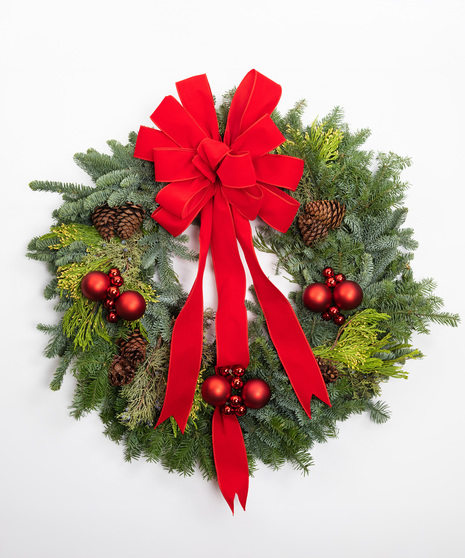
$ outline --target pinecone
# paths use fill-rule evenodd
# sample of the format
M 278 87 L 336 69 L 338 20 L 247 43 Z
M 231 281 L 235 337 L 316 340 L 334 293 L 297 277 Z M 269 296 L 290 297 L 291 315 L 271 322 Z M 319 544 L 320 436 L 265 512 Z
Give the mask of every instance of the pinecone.
M 141 335 L 140 331 L 136 329 L 126 340 L 122 340 L 119 345 L 121 356 L 125 359 L 134 367 L 143 362 L 146 355 L 146 348 L 147 342 L 145 338 Z
M 115 386 L 120 386 L 129 384 L 133 381 L 135 372 L 133 368 L 129 362 L 123 357 L 119 355 L 115 355 L 109 371 L 109 379 L 111 384 Z
M 345 206 L 334 200 L 319 200 L 317 201 L 309 202 L 305 207 L 304 213 L 299 216 L 298 225 L 301 231 L 304 242 L 309 246 L 319 240 L 324 239 L 327 235 L 329 229 L 333 229 L 339 227 L 345 214 Z
M 112 208 L 105 204 L 94 209 L 92 216 L 92 220 L 93 224 L 98 231 L 101 236 L 107 241 L 116 235 L 115 228 L 115 220 L 118 212 L 118 208 Z
M 118 212 L 115 224 L 115 232 L 121 239 L 126 240 L 130 238 L 140 227 L 145 216 L 145 212 L 142 206 L 128 202 L 128 203 L 118 208 Z
M 327 235 L 329 231 L 325 226 L 318 221 L 307 218 L 306 214 L 301 214 L 298 219 L 298 224 L 305 244 L 309 246 L 313 244 L 318 240 L 324 239 Z
M 319 357 L 315 357 L 325 383 L 333 383 L 338 379 L 339 375 L 337 368 L 334 366 L 330 360 Z

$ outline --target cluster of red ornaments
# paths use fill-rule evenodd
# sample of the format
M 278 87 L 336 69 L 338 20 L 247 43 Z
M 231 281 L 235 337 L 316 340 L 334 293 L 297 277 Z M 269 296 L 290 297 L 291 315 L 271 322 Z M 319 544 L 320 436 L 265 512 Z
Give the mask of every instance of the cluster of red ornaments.
M 109 323 L 116 323 L 119 318 L 131 321 L 137 320 L 144 314 L 146 307 L 146 303 L 144 297 L 138 292 L 129 290 L 121 293 L 119 288 L 123 285 L 124 281 L 118 268 L 112 268 L 107 274 L 97 271 L 91 272 L 84 276 L 81 282 L 81 290 L 84 296 L 90 300 L 95 301 L 103 301 L 104 306 L 108 311 L 106 318 Z
M 322 312 L 321 316 L 324 320 L 328 321 L 332 319 L 337 325 L 342 325 L 345 321 L 345 317 L 341 314 L 340 310 L 351 310 L 357 308 L 361 303 L 363 299 L 363 292 L 361 287 L 354 281 L 346 280 L 345 276 L 341 273 L 336 274 L 330 266 L 323 270 L 323 275 L 325 278 L 325 283 L 313 283 L 306 288 L 303 294 L 303 302 L 309 309 L 315 312 Z
M 217 374 L 213 376 L 206 378 L 202 385 L 201 391 L 203 399 L 212 406 L 222 406 L 222 412 L 226 415 L 231 415 L 242 416 L 246 414 L 248 408 L 258 409 L 264 407 L 269 401 L 271 397 L 271 391 L 269 385 L 263 380 L 256 378 L 244 382 L 243 377 L 245 373 L 245 368 L 240 365 L 217 367 Z M 233 394 L 234 389 L 237 393 Z

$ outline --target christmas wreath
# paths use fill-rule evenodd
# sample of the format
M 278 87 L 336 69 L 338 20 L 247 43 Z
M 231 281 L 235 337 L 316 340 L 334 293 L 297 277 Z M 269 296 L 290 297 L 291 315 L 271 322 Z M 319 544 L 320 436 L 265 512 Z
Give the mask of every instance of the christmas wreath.
M 305 127 L 301 120 L 305 104 L 300 102 L 284 116 L 275 111 L 281 87 L 256 71 L 249 72 L 237 89 L 228 92 L 216 109 L 206 76 L 196 76 L 176 84 L 180 100 L 166 96 L 151 117 L 158 129 L 142 127 L 138 134 L 130 133 L 128 145 L 109 140 L 110 155 L 91 150 L 75 155 L 75 162 L 89 174 L 95 186 L 33 181 L 31 189 L 60 193 L 64 203 L 52 213 L 55 222 L 49 233 L 31 240 L 28 256 L 47 263 L 53 278 L 44 291 L 45 299 L 57 299 L 58 324 L 37 326 L 51 337 L 44 355 L 60 360 L 49 387 L 58 390 L 68 369 L 76 379 L 71 415 L 77 418 L 98 410 L 108 438 L 124 444 L 127 461 L 143 456 L 181 474 L 192 474 L 197 465 L 206 479 L 218 478 L 220 489 L 233 511 L 235 494 L 245 508 L 249 476 L 260 461 L 276 469 L 288 461 L 305 473 L 312 464 L 311 447 L 337 435 L 337 423 L 355 413 L 368 412 L 373 421 L 383 423 L 389 416 L 387 405 L 379 400 L 381 384 L 391 378 L 406 378 L 405 361 L 423 356 L 409 344 L 413 332 L 428 333 L 429 321 L 455 326 L 459 316 L 441 312 L 442 300 L 433 294 L 433 280 L 415 280 L 410 264 L 417 246 L 411 229 L 402 228 L 408 211 L 403 204 L 407 185 L 399 176 L 410 160 L 391 153 L 376 154 L 362 149 L 370 131 L 350 132 L 339 109 Z M 287 300 L 259 267 L 254 249 L 276 255 L 276 273 L 285 273 L 294 286 Z M 203 308 L 202 281 L 208 250 L 212 255 L 218 293 L 218 311 Z M 188 297 L 173 267 L 174 256 L 199 263 L 197 278 Z M 237 245 L 241 246 L 253 280 L 250 300 L 245 300 L 245 276 Z M 187 227 L 193 223 L 189 233 L 200 236 L 200 254 L 188 249 Z M 253 237 L 250 221 L 259 218 Z

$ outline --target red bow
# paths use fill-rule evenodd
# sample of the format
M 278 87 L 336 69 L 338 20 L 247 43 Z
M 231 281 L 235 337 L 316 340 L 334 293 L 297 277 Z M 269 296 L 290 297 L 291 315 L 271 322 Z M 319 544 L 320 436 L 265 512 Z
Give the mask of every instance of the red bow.
M 203 305 L 202 282 L 208 250 L 211 248 L 218 293 L 218 307 L 216 317 L 217 367 L 238 364 L 247 367 L 249 360 L 247 317 L 244 303 L 246 287 L 245 275 L 239 254 L 237 240 L 242 247 L 267 324 L 270 336 L 302 406 L 310 418 L 310 402 L 313 394 L 330 405 L 324 381 L 304 333 L 287 299 L 268 279 L 259 266 L 253 246 L 250 221 L 260 216 L 267 224 L 285 233 L 293 221 L 299 205 L 295 199 L 281 191 L 279 187 L 295 190 L 303 173 L 303 161 L 294 157 L 268 154 L 286 140 L 270 117 L 280 98 L 281 87 L 253 69 L 243 79 L 232 100 L 224 138 L 220 137 L 213 97 L 205 74 L 176 83 L 181 103 L 171 96 L 165 98 L 150 118 L 161 130 L 140 127 L 134 156 L 154 162 L 156 181 L 169 182 L 158 194 L 156 200 L 160 205 L 151 216 L 174 236 L 181 234 L 199 213 L 201 217 L 199 267 L 196 280 L 184 307 L 178 317 L 173 331 L 167 389 L 164 405 L 157 426 L 172 415 L 184 432 L 191 408 L 201 362 L 203 338 Z M 232 510 L 236 492 L 244 508 L 247 495 L 248 481 L 247 459 L 240 427 L 236 415 L 226 416 L 216 407 L 213 419 L 213 445 L 219 485 Z

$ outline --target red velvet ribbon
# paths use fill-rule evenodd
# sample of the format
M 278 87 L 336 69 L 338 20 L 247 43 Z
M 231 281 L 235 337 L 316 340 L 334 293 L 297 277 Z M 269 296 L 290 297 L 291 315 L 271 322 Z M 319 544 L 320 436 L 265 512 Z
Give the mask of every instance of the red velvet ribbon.
M 238 241 L 242 248 L 273 343 L 300 402 L 309 417 L 311 397 L 315 395 L 330 406 L 330 401 L 318 366 L 302 329 L 287 299 L 269 280 L 260 268 L 253 246 L 250 221 L 259 216 L 269 225 L 285 233 L 295 217 L 300 203 L 278 188 L 297 189 L 303 170 L 303 161 L 294 157 L 268 154 L 286 140 L 270 117 L 280 98 L 281 87 L 253 69 L 243 79 L 233 98 L 223 140 L 220 135 L 212 93 L 205 74 L 176 83 L 181 104 L 173 96 L 165 97 L 151 117 L 160 130 L 141 126 L 133 156 L 154 162 L 156 181 L 170 183 L 157 194 L 158 207 L 151 216 L 174 236 L 181 234 L 199 213 L 201 218 L 199 263 L 197 276 L 186 303 L 177 319 L 173 330 L 167 388 L 164 403 L 157 426 L 172 415 L 184 433 L 192 404 L 201 364 L 203 340 L 203 302 L 202 283 L 207 254 L 211 250 L 218 293 L 218 307 L 216 317 L 217 367 L 238 364 L 247 367 L 249 359 L 246 304 L 246 280 L 238 249 Z M 233 512 L 235 493 L 245 510 L 248 486 L 248 464 L 242 433 L 236 415 L 226 416 L 216 407 L 213 417 L 213 448 L 220 489 Z

